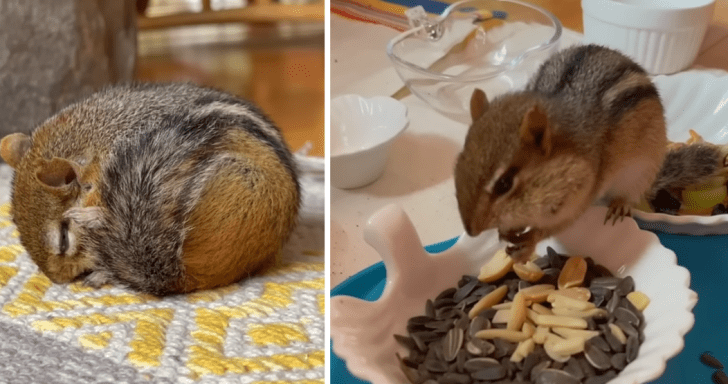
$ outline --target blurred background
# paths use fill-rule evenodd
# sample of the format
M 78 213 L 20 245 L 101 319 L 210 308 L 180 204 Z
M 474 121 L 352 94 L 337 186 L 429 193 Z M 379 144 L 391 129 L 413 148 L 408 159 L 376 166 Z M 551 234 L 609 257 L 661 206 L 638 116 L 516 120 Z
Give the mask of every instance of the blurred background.
M 0 105 L 5 115 L 0 124 L 0 136 L 13 132 L 29 132 L 41 122 L 64 106 L 110 83 L 130 81 L 187 81 L 224 90 L 252 101 L 260 106 L 281 128 L 292 150 L 299 150 L 307 141 L 313 144 L 309 155 L 324 156 L 324 105 L 325 101 L 324 58 L 324 2 L 320 0 L 56 0 L 0 0 Z

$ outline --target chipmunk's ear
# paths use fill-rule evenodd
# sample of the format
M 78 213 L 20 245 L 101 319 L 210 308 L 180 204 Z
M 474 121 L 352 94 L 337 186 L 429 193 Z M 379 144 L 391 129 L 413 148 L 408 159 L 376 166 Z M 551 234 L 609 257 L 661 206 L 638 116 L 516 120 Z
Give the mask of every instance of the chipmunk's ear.
M 16 168 L 31 146 L 31 142 L 30 137 L 22 133 L 14 133 L 4 137 L 0 143 L 0 155 L 11 167 Z
M 489 103 L 486 94 L 480 89 L 476 88 L 473 93 L 471 97 L 470 104 L 470 110 L 472 121 L 474 122 L 483 115 L 487 111 L 489 107 Z
M 78 183 L 78 178 L 81 173 L 80 166 L 75 162 L 65 159 L 54 157 L 51 161 L 45 160 L 38 166 L 36 173 L 37 179 L 45 186 L 55 190 L 62 189 L 75 183 Z
M 551 130 L 546 113 L 540 106 L 535 105 L 526 112 L 522 121 L 520 129 L 521 146 L 529 146 L 541 151 L 544 156 L 548 156 L 552 150 L 551 134 Z

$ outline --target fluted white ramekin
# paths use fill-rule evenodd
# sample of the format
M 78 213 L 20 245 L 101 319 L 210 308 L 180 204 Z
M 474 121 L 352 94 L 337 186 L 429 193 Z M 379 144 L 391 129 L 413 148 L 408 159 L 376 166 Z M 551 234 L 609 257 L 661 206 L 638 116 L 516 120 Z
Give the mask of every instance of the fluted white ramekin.
M 582 0 L 585 43 L 596 43 L 622 51 L 644 67 L 650 74 L 670 74 L 686 69 L 692 64 L 697 55 L 713 13 L 715 0 Z

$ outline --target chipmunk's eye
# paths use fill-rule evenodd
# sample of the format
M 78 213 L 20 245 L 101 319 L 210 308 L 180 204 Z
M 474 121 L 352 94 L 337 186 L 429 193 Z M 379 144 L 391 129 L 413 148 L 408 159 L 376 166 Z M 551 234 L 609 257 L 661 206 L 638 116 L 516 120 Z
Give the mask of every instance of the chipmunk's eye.
M 68 234 L 69 224 L 68 220 L 63 220 L 60 227 L 59 246 L 59 253 L 64 256 L 68 249 L 69 245 L 69 239 Z
M 513 181 L 518 169 L 514 167 L 510 167 L 506 172 L 504 172 L 501 176 L 493 185 L 493 195 L 500 196 L 510 191 L 513 185 Z

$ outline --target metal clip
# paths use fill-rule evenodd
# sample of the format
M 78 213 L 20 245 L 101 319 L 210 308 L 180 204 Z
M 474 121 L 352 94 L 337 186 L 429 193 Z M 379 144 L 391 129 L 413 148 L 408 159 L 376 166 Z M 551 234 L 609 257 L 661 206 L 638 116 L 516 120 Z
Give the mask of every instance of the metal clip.
M 417 28 L 424 25 L 423 33 L 427 36 L 428 39 L 435 41 L 439 40 L 443 34 L 443 24 L 434 20 L 436 20 L 429 17 L 422 6 L 416 6 L 405 11 L 405 15 L 407 16 L 409 24 L 412 28 Z

